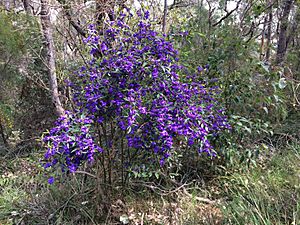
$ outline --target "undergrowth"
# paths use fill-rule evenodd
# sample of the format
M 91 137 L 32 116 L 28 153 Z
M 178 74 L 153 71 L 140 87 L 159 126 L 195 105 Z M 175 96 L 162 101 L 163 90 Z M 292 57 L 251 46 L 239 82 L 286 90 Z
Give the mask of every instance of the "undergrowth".
M 274 153 L 258 159 L 256 164 L 246 169 L 228 169 L 226 173 L 220 174 L 204 185 L 194 183 L 186 184 L 170 190 L 162 190 L 160 186 L 149 182 L 141 182 L 123 187 L 114 187 L 109 198 L 101 194 L 101 190 L 97 189 L 96 180 L 84 174 L 79 174 L 68 176 L 63 183 L 47 184 L 41 168 L 34 163 L 38 155 L 33 154 L 24 158 L 20 157 L 13 160 L 7 160 L 1 164 L 2 175 L 0 179 L 0 224 L 83 224 L 267 224 L 300 224 L 300 206 L 299 202 L 300 192 L 300 166 L 299 162 L 300 156 L 300 147 L 299 143 L 294 142 L 281 149 L 276 149 Z M 108 208 L 104 208 L 103 200 L 109 202 Z M 208 198 L 212 202 L 205 202 Z
M 223 211 L 225 220 L 225 224 L 261 224 L 265 225 L 274 224 L 299 224 L 300 220 L 300 171 L 300 144 L 292 144 L 282 149 L 277 150 L 271 158 L 265 158 L 260 161 L 255 168 L 250 169 L 246 172 L 235 172 L 228 176 L 221 178 L 224 194 L 229 200 L 223 206 Z

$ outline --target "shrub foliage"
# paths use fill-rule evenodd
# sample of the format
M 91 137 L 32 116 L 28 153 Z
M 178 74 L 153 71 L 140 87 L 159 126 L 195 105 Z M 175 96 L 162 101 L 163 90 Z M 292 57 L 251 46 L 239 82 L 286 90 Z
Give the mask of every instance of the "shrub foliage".
M 76 106 L 74 112 L 68 112 L 56 122 L 56 126 L 45 136 L 43 140 L 47 146 L 45 157 L 48 162 L 45 167 L 61 167 L 63 171 L 75 172 L 84 161 L 101 161 L 103 170 L 108 172 L 109 180 L 111 180 L 111 168 L 119 168 L 122 172 L 122 181 L 124 181 L 124 172 L 137 165 L 152 165 L 158 163 L 162 166 L 175 149 L 184 149 L 193 150 L 212 156 L 216 154 L 210 142 L 211 137 L 218 135 L 219 131 L 229 128 L 224 111 L 219 105 L 215 98 L 219 93 L 218 88 L 204 80 L 202 76 L 204 69 L 199 67 L 192 71 L 179 64 L 178 51 L 174 49 L 172 44 L 165 35 L 159 35 L 152 27 L 148 12 L 137 11 L 137 22 L 130 12 L 122 13 L 113 21 L 107 21 L 104 26 L 103 33 L 98 31 L 96 26 L 92 25 L 89 28 L 89 35 L 84 41 L 90 48 L 91 59 L 89 63 L 78 70 L 76 74 L 76 78 L 69 82 L 74 94 L 73 99 Z

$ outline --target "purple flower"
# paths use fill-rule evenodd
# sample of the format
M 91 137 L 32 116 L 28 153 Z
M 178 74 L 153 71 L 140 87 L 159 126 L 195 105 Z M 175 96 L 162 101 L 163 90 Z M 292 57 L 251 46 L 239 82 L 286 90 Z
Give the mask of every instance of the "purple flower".
M 148 10 L 145 12 L 144 18 L 145 16 L 145 19 L 149 19 L 150 15 L 150 14 Z
M 220 94 L 217 88 L 202 80 L 198 73 L 204 70 L 200 66 L 191 70 L 179 64 L 179 53 L 165 36 L 160 35 L 152 29 L 149 12 L 140 10 L 136 13 L 139 19 L 135 26 L 128 26 L 127 22 L 131 17 L 130 12 L 125 12 L 115 19 L 104 24 L 104 30 L 103 35 L 99 35 L 94 25 L 89 26 L 89 36 L 83 41 L 91 48 L 91 59 L 85 67 L 79 68 L 69 86 L 72 90 L 75 107 L 74 112 L 70 112 L 56 121 L 55 125 L 43 139 L 47 149 L 45 155 L 45 167 L 55 169 L 60 166 L 63 171 L 75 172 L 85 161 L 92 162 L 97 159 L 97 154 L 105 153 L 114 148 L 114 158 L 110 159 L 114 165 L 121 161 L 130 161 L 133 154 L 143 166 L 158 158 L 162 167 L 176 148 L 188 145 L 190 149 L 211 155 L 215 154 L 210 141 L 212 137 L 217 136 L 221 131 L 230 127 L 223 110 L 215 98 Z M 129 151 L 123 152 L 125 159 L 121 160 L 121 146 Z M 175 140 L 186 140 L 177 146 Z M 93 54 L 101 50 L 103 54 L 99 59 L 99 54 Z M 184 31 L 181 35 L 187 35 Z
M 158 69 L 156 68 L 154 68 L 152 74 L 152 76 L 154 79 L 158 77 Z
M 126 126 L 124 121 L 119 121 L 119 123 L 118 123 L 120 128 L 123 130 L 126 130 Z
M 104 43 L 106 42 L 102 42 L 101 45 L 101 51 L 103 52 L 108 50 L 108 48 L 106 44 Z
M 50 177 L 48 180 L 49 185 L 50 184 L 53 184 L 55 180 L 54 177 Z
M 83 133 L 87 133 L 88 132 L 88 128 L 83 126 L 82 128 L 81 126 L 81 130 Z
M 204 69 L 200 66 L 197 67 L 198 72 L 202 72 L 203 70 Z

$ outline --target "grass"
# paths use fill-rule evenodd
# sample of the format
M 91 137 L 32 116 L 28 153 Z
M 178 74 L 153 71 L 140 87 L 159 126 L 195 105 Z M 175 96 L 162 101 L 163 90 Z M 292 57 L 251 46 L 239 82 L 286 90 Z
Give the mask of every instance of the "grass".
M 185 188 L 191 194 L 187 195 L 181 188 L 168 195 L 162 195 L 158 191 L 145 188 L 135 188 L 123 190 L 119 189 L 112 193 L 108 207 L 104 209 L 101 196 L 97 190 L 96 180 L 90 178 L 86 178 L 82 175 L 72 176 L 66 179 L 64 183 L 57 183 L 49 186 L 40 168 L 35 165 L 39 156 L 33 154 L 24 158 L 17 158 L 9 160 L 5 159 L 1 162 L 0 193 L 0 225 L 25 224 L 62 224 L 66 225 L 85 224 L 120 224 L 128 222 L 132 224 L 167 224 L 190 225 L 210 224 L 215 225 L 220 224 L 245 224 L 258 225 L 289 224 L 296 225 L 300 224 L 300 144 L 291 144 L 281 150 L 277 150 L 267 157 L 261 157 L 256 166 L 245 170 L 245 166 L 239 170 L 227 171 L 226 175 L 214 177 L 214 181 L 203 186 L 190 186 Z M 212 196 L 223 199 L 216 204 L 209 204 L 198 201 L 198 196 Z
M 254 168 L 245 173 L 234 173 L 230 176 L 222 178 L 222 182 L 225 195 L 232 199 L 223 205 L 223 212 L 226 219 L 225 224 L 249 224 L 253 225 L 260 224 L 264 225 L 279 224 L 292 224 L 296 225 L 300 223 L 300 145 L 291 145 L 283 150 L 276 152 L 271 159 L 264 159 Z

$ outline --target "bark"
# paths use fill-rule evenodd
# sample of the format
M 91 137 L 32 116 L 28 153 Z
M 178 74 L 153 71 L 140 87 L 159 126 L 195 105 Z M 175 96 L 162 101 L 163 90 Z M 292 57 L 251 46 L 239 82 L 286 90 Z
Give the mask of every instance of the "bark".
M 212 26 L 212 22 L 213 14 L 215 10 L 215 6 L 213 9 L 211 2 L 207 0 L 208 8 L 208 26 L 209 24 L 208 29 L 208 35 L 206 36 L 210 36 Z
M 224 16 L 218 21 L 211 26 L 216 26 L 222 23 L 222 21 L 224 21 L 226 19 L 233 13 L 238 9 L 241 2 L 241 1 L 242 0 L 238 1 L 235 8 L 229 12 L 225 13 L 227 14 Z M 227 9 L 225 10 L 227 11 Z
M 289 32 L 289 34 L 286 41 L 286 45 L 288 46 L 291 41 L 292 41 L 299 26 L 298 23 L 299 25 L 300 19 L 300 5 L 299 5 L 296 12 L 295 13 L 294 20 L 293 18 L 293 23 Z
M 40 12 L 41 18 L 42 31 L 44 38 L 44 46 L 46 50 L 47 58 L 46 56 L 46 61 L 48 65 L 48 73 L 50 86 L 52 101 L 54 105 L 56 114 L 60 116 L 64 115 L 64 110 L 60 101 L 59 96 L 57 80 L 55 64 L 55 50 L 52 30 L 50 18 L 49 1 L 47 0 L 41 0 L 41 14 Z
M 262 31 L 261 35 L 261 39 L 260 54 L 260 60 L 262 60 L 264 55 L 265 41 L 265 36 L 266 32 L 264 31 L 266 31 L 267 17 L 265 17 Z
M 66 16 L 69 22 L 78 33 L 84 37 L 88 36 L 87 35 L 87 33 L 78 23 L 77 24 L 74 20 L 71 15 L 71 9 L 69 5 L 67 5 L 65 0 L 58 0 L 58 1 L 62 6 L 64 10 Z
M 282 16 L 280 20 L 280 25 L 278 42 L 277 49 L 276 62 L 277 64 L 281 64 L 284 60 L 286 54 L 287 46 L 287 33 L 289 21 L 289 17 L 290 13 L 294 0 L 285 0 L 284 3 Z
M 30 4 L 30 0 L 22 0 L 23 6 L 26 12 L 30 14 L 32 13 Z
M 115 20 L 114 11 L 115 7 L 117 6 L 119 10 L 120 11 L 125 8 L 127 8 L 125 4 L 127 0 L 96 0 L 96 15 L 95 17 L 97 25 L 101 28 L 102 26 L 102 24 L 105 18 L 106 13 L 110 21 L 114 21 Z
M 116 3 L 116 1 L 104 0 L 97 0 L 96 3 L 96 22 L 100 29 L 101 26 L 102 28 L 102 24 L 105 18 L 105 13 L 108 13 L 108 18 L 109 16 L 110 21 L 113 21 L 114 20 L 114 16 L 113 16 L 112 12 Z
M 166 27 L 167 13 L 167 0 L 164 0 L 164 7 L 163 18 L 162 31 L 165 35 L 166 31 Z
M 4 145 L 7 146 L 8 146 L 8 144 L 7 139 L 5 134 L 3 125 L 2 124 L 1 117 L 0 119 L 0 134 L 3 140 Z
M 268 16 L 267 33 L 267 38 L 266 36 L 267 42 L 266 57 L 266 61 L 269 61 L 270 57 L 271 40 L 272 34 L 272 29 L 273 15 L 272 8 L 271 6 L 270 11 Z
M 187 1 L 178 1 L 178 2 L 175 0 L 172 5 L 168 6 L 168 10 L 171 10 L 181 8 L 185 8 L 189 6 L 194 5 L 195 3 Z M 201 0 L 201 8 L 202 6 L 203 0 Z

